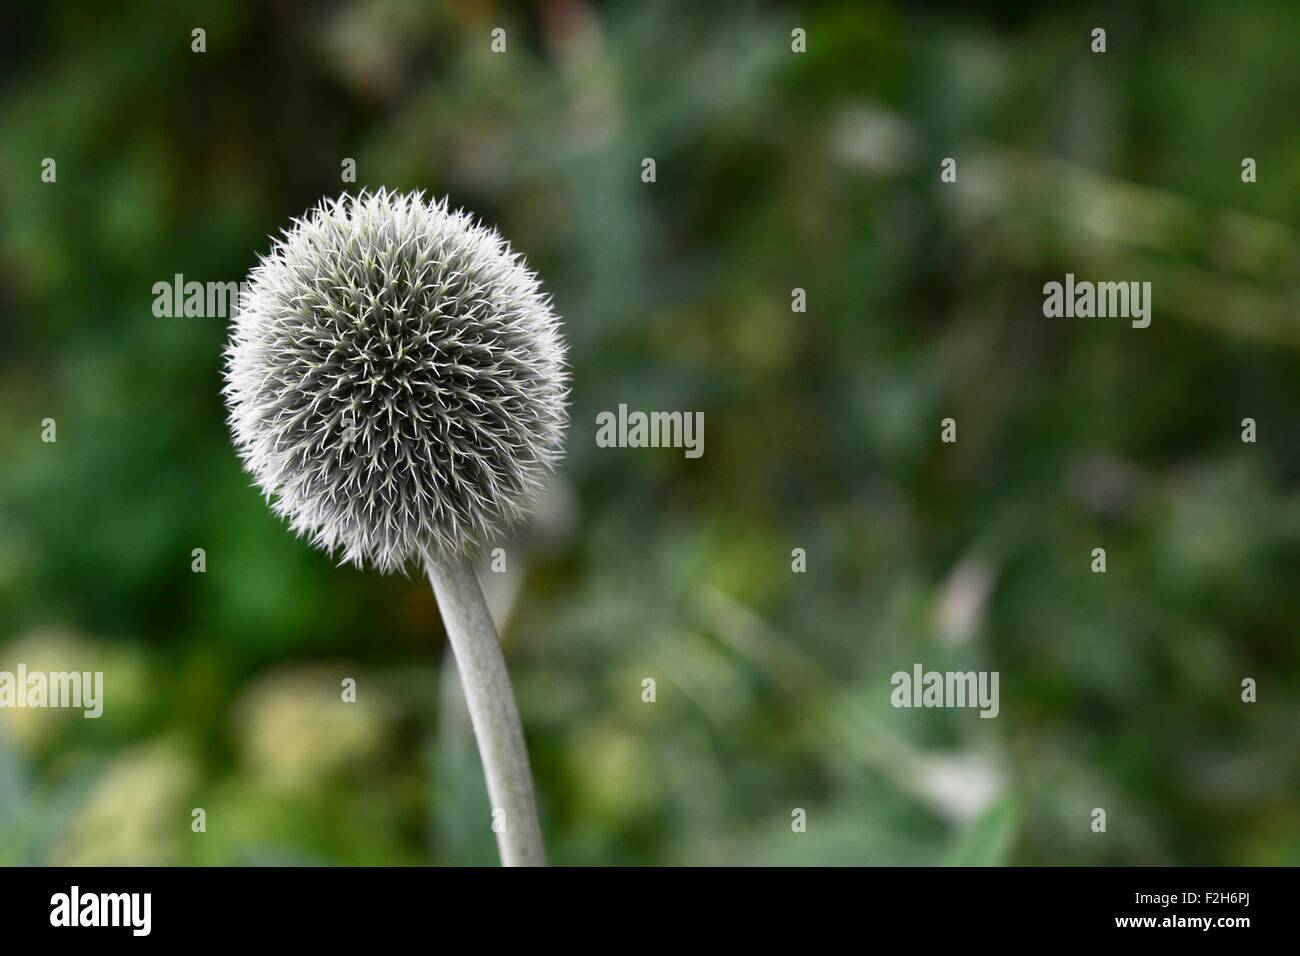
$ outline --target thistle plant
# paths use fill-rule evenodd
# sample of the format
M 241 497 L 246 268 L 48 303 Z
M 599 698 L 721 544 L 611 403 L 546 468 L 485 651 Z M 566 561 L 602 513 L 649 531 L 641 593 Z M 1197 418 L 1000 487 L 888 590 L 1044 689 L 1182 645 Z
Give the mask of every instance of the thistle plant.
M 502 530 L 526 515 L 562 452 L 567 388 L 560 324 L 535 276 L 496 232 L 442 202 L 381 190 L 325 201 L 294 222 L 253 270 L 227 346 L 224 390 L 236 449 L 274 511 L 315 545 L 359 567 L 391 572 L 420 564 L 432 583 L 463 684 L 492 802 L 501 858 L 507 866 L 545 863 L 531 775 L 518 712 L 500 647 L 472 562 L 480 549 Z

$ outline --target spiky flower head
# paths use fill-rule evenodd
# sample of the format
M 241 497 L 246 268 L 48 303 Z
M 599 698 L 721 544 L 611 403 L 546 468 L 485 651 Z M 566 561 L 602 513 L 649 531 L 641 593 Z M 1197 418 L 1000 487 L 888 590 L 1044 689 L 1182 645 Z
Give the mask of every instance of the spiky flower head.
M 225 393 L 236 447 L 258 486 L 294 530 L 348 562 L 387 571 L 400 569 L 410 561 L 463 556 L 489 541 L 496 531 L 525 515 L 560 453 L 566 419 L 566 376 L 559 322 L 536 277 L 495 231 L 441 202 L 381 190 L 324 201 L 292 225 L 252 271 L 226 347 Z

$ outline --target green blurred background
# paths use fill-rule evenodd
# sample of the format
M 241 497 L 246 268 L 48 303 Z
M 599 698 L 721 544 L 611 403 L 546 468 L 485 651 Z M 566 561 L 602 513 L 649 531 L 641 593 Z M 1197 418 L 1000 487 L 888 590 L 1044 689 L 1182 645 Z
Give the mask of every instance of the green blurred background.
M 291 217 L 348 187 L 423 189 L 476 211 L 529 257 L 566 321 L 574 383 L 568 457 L 536 522 L 504 545 L 509 573 L 485 575 L 522 707 L 552 861 L 564 864 L 1294 864 L 1300 861 L 1300 131 L 1297 3 L 905 4 L 286 2 L 55 4 L 4 16 L 0 69 L 0 668 L 104 670 L 106 713 L 0 709 L 0 862 L 495 864 L 485 787 L 435 605 L 424 580 L 343 569 L 290 534 L 253 490 L 230 444 L 219 389 L 225 319 L 154 317 L 155 281 L 240 281 Z M 919 661 L 932 670 L 999 670 L 1002 714 L 891 708 L 889 676 Z M 595 447 L 595 413 L 619 405 L 705 412 L 705 454 Z M 1041 288 L 1064 277 L 1153 282 L 1153 322 L 1043 318 Z M 940 419 L 957 419 L 958 444 L 939 443 Z M 339 702 L 342 678 L 358 679 L 358 703 Z M 958 183 L 940 183 L 940 160 L 957 158 Z M 1107 548 L 1108 573 L 1091 573 L 1092 548 Z M 1258 680 L 1258 703 L 1241 703 L 1242 678 Z M 1096 26 L 1109 32 L 1104 56 L 1088 50 Z M 492 28 L 507 29 L 507 53 L 490 52 Z M 807 549 L 807 573 L 791 573 L 791 549 Z M 207 30 L 207 53 L 190 52 L 192 28 Z M 1241 182 L 1242 158 L 1257 160 L 1258 183 Z M 57 159 L 57 183 L 40 182 L 43 158 Z M 790 52 L 794 27 L 807 30 L 807 54 Z M 1093 807 L 1107 809 L 1107 833 L 1091 832 Z M 1242 418 L 1257 420 L 1258 442 L 1241 442 Z M 57 420 L 57 443 L 40 441 L 42 419 Z M 794 287 L 807 290 L 807 313 L 790 311 Z M 641 182 L 642 158 L 656 159 L 657 182 Z M 207 573 L 191 572 L 193 548 L 206 549 Z M 206 833 L 190 832 L 194 807 L 207 811 Z

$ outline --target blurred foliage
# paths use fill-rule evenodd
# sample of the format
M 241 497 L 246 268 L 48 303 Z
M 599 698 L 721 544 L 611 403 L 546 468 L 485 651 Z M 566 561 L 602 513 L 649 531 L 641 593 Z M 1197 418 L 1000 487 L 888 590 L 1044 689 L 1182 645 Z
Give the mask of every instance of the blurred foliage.
M 493 864 L 485 789 L 434 603 L 423 581 L 341 569 L 287 532 L 250 487 L 229 444 L 219 392 L 224 320 L 154 317 L 154 282 L 240 280 L 292 217 L 339 190 L 343 158 L 357 159 L 358 185 L 444 193 L 500 228 L 540 273 L 567 323 L 575 385 L 569 455 L 543 513 L 508 546 L 510 575 L 488 575 L 537 771 L 548 849 L 558 864 L 1300 863 L 1300 325 L 1300 125 L 1296 3 L 904 4 L 356 2 L 210 3 L 51 3 L 11 19 L 0 46 L 0 661 L 106 671 L 105 717 L 0 710 L 0 862 Z M 892 709 L 888 676 L 919 661 L 932 669 L 998 669 L 1002 714 Z M 1155 283 L 1153 323 L 1043 319 L 1040 288 L 1065 274 Z M 596 448 L 595 413 L 618 406 L 704 411 L 707 454 Z M 943 417 L 958 419 L 958 444 L 938 443 Z M 942 157 L 958 158 L 958 183 L 939 183 Z M 1108 28 L 1108 53 L 1087 51 L 1096 25 Z M 358 703 L 337 702 L 343 678 L 358 680 Z M 1090 832 L 1091 808 L 1107 808 L 1108 834 Z M 792 27 L 808 30 L 808 53 L 790 53 Z M 1245 676 L 1259 680 L 1259 703 L 1240 703 Z M 791 288 L 807 289 L 808 313 L 791 314 Z M 1257 159 L 1259 182 L 1240 182 L 1242 157 Z M 493 27 L 507 28 L 507 53 L 489 52 Z M 807 549 L 808 573 L 790 573 L 793 547 Z M 42 158 L 57 159 L 57 184 L 39 181 Z M 1108 549 L 1107 574 L 1088 570 L 1096 546 Z M 1258 443 L 1239 440 L 1245 416 L 1258 420 Z M 207 573 L 190 572 L 192 548 L 206 548 Z M 644 156 L 657 159 L 657 183 L 640 182 Z M 58 443 L 40 442 L 42 419 L 56 419 Z M 202 26 L 208 52 L 190 52 L 190 29 Z M 192 808 L 207 810 L 207 832 L 190 832 Z M 807 833 L 791 833 L 793 809 L 807 810 Z M 643 678 L 657 680 L 657 702 L 641 702 Z

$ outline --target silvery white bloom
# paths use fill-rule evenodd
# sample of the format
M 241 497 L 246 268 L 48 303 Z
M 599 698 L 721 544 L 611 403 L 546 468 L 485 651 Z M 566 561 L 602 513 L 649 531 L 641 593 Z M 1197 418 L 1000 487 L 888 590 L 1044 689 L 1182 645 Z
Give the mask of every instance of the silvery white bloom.
M 237 450 L 261 490 L 298 533 L 360 567 L 368 562 L 384 572 L 401 568 L 412 558 L 428 561 L 462 557 L 526 511 L 559 456 L 566 419 L 566 376 L 559 322 L 536 277 L 496 232 L 442 202 L 381 190 L 324 201 L 292 225 L 253 270 L 226 349 L 225 393 Z

